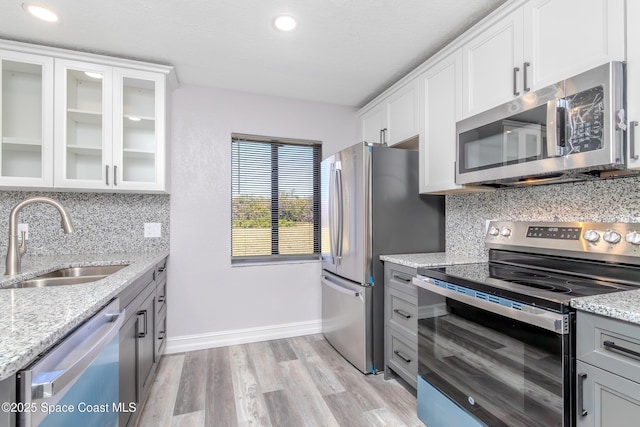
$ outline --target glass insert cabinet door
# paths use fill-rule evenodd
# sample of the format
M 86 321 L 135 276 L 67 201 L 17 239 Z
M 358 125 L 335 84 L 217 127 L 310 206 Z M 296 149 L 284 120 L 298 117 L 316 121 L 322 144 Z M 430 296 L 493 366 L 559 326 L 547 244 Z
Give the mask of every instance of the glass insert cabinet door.
M 52 187 L 53 181 L 53 58 L 17 52 L 0 50 L 0 186 L 41 187 Z
M 111 146 L 112 134 L 112 72 L 111 67 L 66 60 L 56 60 L 56 156 L 55 187 L 88 188 L 98 189 L 111 187 L 112 150 Z
M 162 190 L 164 186 L 164 172 L 163 168 L 164 154 L 164 123 L 165 109 L 164 75 L 144 71 L 114 68 L 114 133 L 113 137 L 114 187 L 118 189 Z

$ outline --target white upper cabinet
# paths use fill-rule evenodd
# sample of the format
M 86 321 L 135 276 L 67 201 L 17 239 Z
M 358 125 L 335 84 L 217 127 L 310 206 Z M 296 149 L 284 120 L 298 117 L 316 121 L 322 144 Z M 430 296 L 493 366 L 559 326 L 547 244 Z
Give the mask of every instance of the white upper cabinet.
M 62 188 L 105 189 L 110 187 L 109 179 L 111 175 L 108 169 L 112 164 L 112 132 L 113 128 L 111 86 L 113 81 L 110 67 L 74 61 L 56 59 L 56 99 L 55 120 L 56 132 L 55 136 L 56 152 L 55 186 Z
M 164 74 L 61 59 L 56 59 L 56 161 L 55 186 L 60 188 L 165 192 L 165 78 Z
M 461 118 L 462 78 L 462 49 L 458 49 L 430 66 L 419 78 L 421 91 L 421 124 L 419 144 L 420 162 L 420 184 L 419 189 L 420 193 L 434 193 L 439 194 L 482 190 L 487 192 L 487 189 L 455 184 L 456 144 L 456 122 Z
M 419 78 L 424 96 L 422 115 L 424 119 L 419 141 L 420 167 L 419 173 L 420 179 L 419 193 L 438 193 L 462 189 L 463 186 L 454 184 L 455 174 L 454 168 L 456 159 L 456 122 L 461 114 L 461 89 L 462 53 L 460 49 L 434 65 L 423 74 Z
M 575 75 L 610 61 L 625 61 L 625 7 L 624 0 L 530 0 L 524 7 L 524 44 L 525 60 L 531 64 L 527 70 L 527 81 L 523 78 L 524 92 L 528 88 L 535 90 Z
M 522 50 L 523 44 L 523 9 L 518 9 L 488 26 L 480 33 L 462 47 L 463 58 L 462 115 L 466 117 L 486 110 L 507 101 L 520 94 L 522 90 L 519 85 L 522 73 L 523 54 Z
M 637 125 L 640 121 L 640 10 L 640 1 L 636 0 L 627 0 L 627 94 L 628 142 L 627 146 L 628 166 L 633 169 L 640 169 L 640 126 Z
M 398 145 L 417 136 L 419 132 L 419 101 L 418 80 L 413 80 L 399 88 L 370 107 L 361 117 L 361 132 L 362 140 L 371 143 L 385 143 L 390 146 Z
M 513 98 L 580 73 L 601 64 L 611 61 L 625 59 L 625 42 L 624 23 L 625 11 L 624 0 L 532 0 L 507 15 L 482 24 L 480 32 L 463 45 L 463 117 L 467 117 L 508 101 Z
M 0 187 L 51 187 L 53 183 L 53 59 L 49 57 L 5 50 L 0 51 Z
M 165 78 L 163 74 L 117 68 L 114 72 L 114 131 L 113 140 L 114 188 L 123 189 L 158 191 L 166 190 L 165 178 L 166 174 L 165 111 Z

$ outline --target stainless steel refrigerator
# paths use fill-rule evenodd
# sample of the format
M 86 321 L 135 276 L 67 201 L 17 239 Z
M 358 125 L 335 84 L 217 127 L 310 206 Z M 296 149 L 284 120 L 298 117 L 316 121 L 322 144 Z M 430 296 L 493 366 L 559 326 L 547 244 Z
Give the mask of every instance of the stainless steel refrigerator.
M 394 254 L 444 251 L 444 196 L 425 196 L 419 194 L 418 151 L 391 148 L 377 144 L 359 143 L 324 159 L 321 166 L 322 252 L 322 315 L 324 336 L 347 360 L 364 373 L 372 373 L 384 370 L 384 297 L 383 264 L 378 257 L 383 254 Z

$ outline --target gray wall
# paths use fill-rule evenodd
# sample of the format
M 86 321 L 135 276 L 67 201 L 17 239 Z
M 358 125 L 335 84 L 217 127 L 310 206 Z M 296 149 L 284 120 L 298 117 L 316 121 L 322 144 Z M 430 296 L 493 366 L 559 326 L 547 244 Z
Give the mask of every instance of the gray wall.
M 531 187 L 502 189 L 490 192 L 450 195 L 446 196 L 446 250 L 451 253 L 468 255 L 485 259 L 488 253 L 484 248 L 484 237 L 486 220 L 577 221 L 612 222 L 640 222 L 640 176 L 605 180 Z
M 0 254 L 6 254 L 9 216 L 12 207 L 29 196 L 42 195 L 59 200 L 68 209 L 76 232 L 67 235 L 61 230 L 59 214 L 54 207 L 44 204 L 34 204 L 23 208 L 18 221 L 29 224 L 29 236 L 26 256 L 35 255 L 94 253 L 143 252 L 169 249 L 170 211 L 170 195 L 117 194 L 97 193 L 68 193 L 0 191 Z M 162 236 L 158 238 L 144 238 L 144 222 L 158 222 L 162 224 Z

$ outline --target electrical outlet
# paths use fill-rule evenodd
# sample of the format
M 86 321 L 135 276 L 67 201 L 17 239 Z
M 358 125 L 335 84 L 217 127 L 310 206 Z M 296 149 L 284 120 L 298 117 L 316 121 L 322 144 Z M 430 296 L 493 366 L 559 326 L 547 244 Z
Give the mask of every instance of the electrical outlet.
M 18 235 L 19 239 L 21 239 L 22 233 L 22 231 L 25 231 L 26 233 L 25 237 L 27 241 L 29 238 L 29 230 L 28 223 L 18 223 Z
M 144 237 L 147 238 L 157 238 L 161 237 L 161 223 L 144 223 Z

